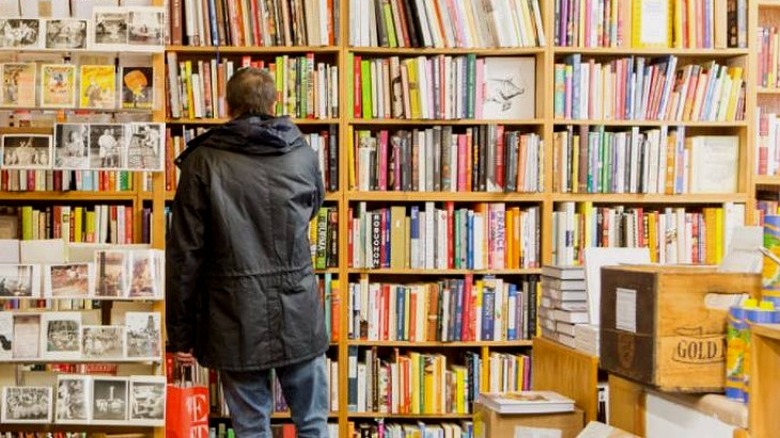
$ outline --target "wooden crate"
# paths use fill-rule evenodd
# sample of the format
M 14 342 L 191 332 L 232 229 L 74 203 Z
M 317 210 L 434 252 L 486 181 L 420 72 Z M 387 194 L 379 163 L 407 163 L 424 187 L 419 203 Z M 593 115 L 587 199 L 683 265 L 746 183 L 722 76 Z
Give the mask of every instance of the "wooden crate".
M 762 281 L 758 274 L 720 273 L 713 268 L 680 266 L 603 267 L 601 285 L 601 366 L 606 370 L 667 391 L 698 392 L 722 391 L 725 381 L 725 363 L 727 310 L 737 295 L 759 296 Z
M 751 359 L 749 398 L 749 429 L 753 438 L 775 437 L 780 429 L 780 394 L 777 390 L 777 386 L 780 379 L 780 324 L 772 324 L 770 325 L 752 325 L 751 330 Z

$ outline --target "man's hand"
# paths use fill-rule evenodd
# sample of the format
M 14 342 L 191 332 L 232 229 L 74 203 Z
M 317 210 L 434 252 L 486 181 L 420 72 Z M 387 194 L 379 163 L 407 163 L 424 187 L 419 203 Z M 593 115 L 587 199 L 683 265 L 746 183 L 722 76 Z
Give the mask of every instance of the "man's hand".
M 186 352 L 176 352 L 174 356 L 179 365 L 184 366 L 190 366 L 195 363 L 195 359 L 192 353 L 192 350 Z

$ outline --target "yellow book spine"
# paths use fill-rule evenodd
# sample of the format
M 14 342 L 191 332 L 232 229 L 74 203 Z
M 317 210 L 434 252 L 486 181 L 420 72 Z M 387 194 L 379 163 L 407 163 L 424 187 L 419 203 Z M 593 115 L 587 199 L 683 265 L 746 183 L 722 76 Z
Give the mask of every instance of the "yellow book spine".
M 721 208 L 715 208 L 715 246 L 716 252 L 715 256 L 716 258 L 715 263 L 719 263 L 722 259 L 723 255 L 723 238 L 724 232 L 723 228 L 724 224 L 724 220 L 723 216 L 724 210 Z
M 184 66 L 185 64 L 185 87 L 187 95 L 187 106 L 189 117 L 191 119 L 195 117 L 194 100 L 194 94 L 191 77 L 192 75 L 192 63 L 190 60 L 186 60 Z
M 75 207 L 74 214 L 74 227 L 73 240 L 71 241 L 78 243 L 83 241 L 82 238 L 83 207 Z
M 514 223 L 513 218 L 514 212 L 512 208 L 505 210 L 505 239 L 504 252 L 505 266 L 509 269 L 515 269 L 515 260 L 513 256 L 514 252 Z
M 420 369 L 420 353 L 416 352 L 411 352 L 409 353 L 411 365 L 411 414 L 418 414 L 422 413 L 421 408 L 421 392 Z
M 96 215 L 94 211 L 86 211 L 85 218 L 86 222 L 85 226 L 86 228 L 86 232 L 85 241 L 90 242 L 95 242 L 95 233 Z
M 456 403 L 455 401 L 456 411 L 459 414 L 465 414 L 467 413 L 465 405 L 466 405 L 465 395 L 466 371 L 464 367 L 458 366 L 453 368 L 455 372 Z
M 435 373 L 435 368 L 434 357 L 431 355 L 422 355 L 423 365 L 423 386 L 422 384 L 423 413 L 430 414 L 436 412 L 436 406 L 435 402 L 436 394 L 436 387 L 435 382 L 436 378 Z
M 650 251 L 650 255 L 651 263 L 658 263 L 658 246 L 657 221 L 656 219 L 657 217 L 655 213 L 648 213 L 648 244 Z
M 572 193 L 578 193 L 579 189 L 578 185 L 579 171 L 579 156 L 580 150 L 579 139 L 579 135 L 573 135 L 573 148 L 571 161 L 570 166 L 571 164 L 572 184 L 571 189 Z
M 410 103 L 411 109 L 411 114 L 413 119 L 420 119 L 420 106 L 419 83 L 417 63 L 417 59 L 409 59 L 405 61 L 409 80 Z
M 475 332 L 476 340 L 481 340 L 482 324 L 482 310 L 483 288 L 483 280 L 480 279 L 475 281 L 473 289 L 475 295 L 474 300 L 474 313 L 476 321 L 475 324 Z

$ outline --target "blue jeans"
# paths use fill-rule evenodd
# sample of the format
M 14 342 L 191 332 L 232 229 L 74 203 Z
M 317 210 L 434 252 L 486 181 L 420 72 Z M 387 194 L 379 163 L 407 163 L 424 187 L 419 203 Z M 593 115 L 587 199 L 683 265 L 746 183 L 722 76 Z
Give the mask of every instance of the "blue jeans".
M 290 408 L 292 419 L 296 427 L 298 438 L 329 438 L 327 422 L 329 409 L 328 375 L 326 370 L 325 355 L 311 360 L 275 369 L 284 396 Z M 236 438 L 271 438 L 270 422 L 273 406 L 270 377 L 270 370 L 246 372 L 221 371 L 220 375 Z

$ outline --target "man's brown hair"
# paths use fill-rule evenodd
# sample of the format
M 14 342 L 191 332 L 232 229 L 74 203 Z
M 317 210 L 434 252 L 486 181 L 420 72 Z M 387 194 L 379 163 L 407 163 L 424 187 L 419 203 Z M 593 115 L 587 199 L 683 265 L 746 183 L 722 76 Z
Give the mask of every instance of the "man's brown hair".
M 273 115 L 277 94 L 274 78 L 266 71 L 256 68 L 242 68 L 233 74 L 227 83 L 226 98 L 230 116 L 234 118 L 249 114 L 258 115 Z

